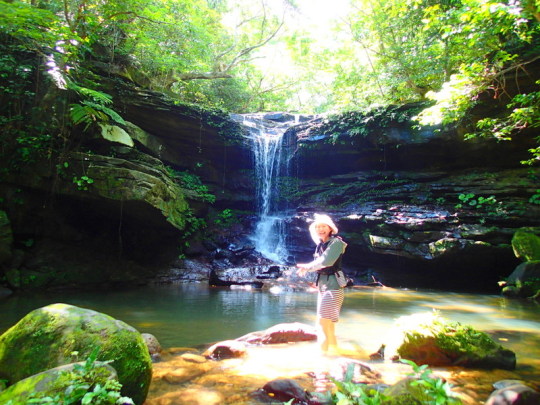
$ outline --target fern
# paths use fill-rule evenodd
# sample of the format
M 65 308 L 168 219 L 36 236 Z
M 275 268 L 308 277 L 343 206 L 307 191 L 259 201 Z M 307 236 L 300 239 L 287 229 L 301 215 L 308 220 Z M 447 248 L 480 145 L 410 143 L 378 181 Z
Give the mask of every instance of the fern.
M 109 122 L 111 119 L 120 124 L 125 124 L 125 122 L 121 116 L 113 110 L 101 104 L 86 100 L 81 102 L 80 104 L 70 104 L 70 115 L 71 119 L 75 125 L 85 124 L 84 130 L 87 130 L 90 125 L 95 122 Z
M 86 98 L 92 99 L 96 102 L 102 104 L 112 104 L 112 98 L 109 94 L 88 88 L 80 86 L 73 82 L 68 82 L 68 88 L 73 90 L 82 96 Z
M 83 124 L 85 125 L 84 130 L 86 131 L 92 123 L 105 122 L 113 121 L 120 124 L 124 124 L 126 123 L 122 117 L 108 105 L 112 104 L 112 97 L 106 93 L 81 86 L 73 82 L 68 82 L 68 87 L 78 93 L 82 99 L 79 104 L 70 104 L 70 115 L 71 119 L 75 125 Z
M 116 122 L 121 124 L 125 124 L 126 123 L 121 116 L 112 109 L 101 104 L 92 102 L 93 101 L 83 101 L 83 104 L 92 108 L 107 115 L 104 119 L 102 113 L 101 116 L 101 121 L 109 121 L 109 118 Z

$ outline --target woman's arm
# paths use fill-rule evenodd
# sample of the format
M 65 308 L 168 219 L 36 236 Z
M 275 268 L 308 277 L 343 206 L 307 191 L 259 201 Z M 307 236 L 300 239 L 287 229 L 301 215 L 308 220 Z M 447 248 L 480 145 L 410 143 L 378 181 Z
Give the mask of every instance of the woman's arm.
M 340 255 L 344 253 L 347 244 L 338 238 L 333 238 L 333 239 L 324 252 L 318 257 L 310 263 L 297 264 L 297 267 L 300 269 L 299 274 L 302 275 L 307 272 L 311 272 L 319 270 L 326 267 L 332 266 L 336 262 Z

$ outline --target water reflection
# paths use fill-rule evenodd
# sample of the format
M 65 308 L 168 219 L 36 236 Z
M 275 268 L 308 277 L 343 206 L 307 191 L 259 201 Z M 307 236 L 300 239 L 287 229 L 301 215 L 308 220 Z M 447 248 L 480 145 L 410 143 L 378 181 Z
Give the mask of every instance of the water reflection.
M 203 345 L 226 339 L 233 339 L 253 331 L 262 330 L 281 322 L 302 322 L 311 324 L 315 322 L 315 294 L 304 292 L 286 292 L 278 294 L 255 290 L 251 291 L 209 288 L 203 284 L 187 284 L 178 286 L 150 287 L 126 291 L 90 292 L 61 292 L 14 296 L 0 301 L 0 332 L 4 331 L 33 309 L 57 302 L 66 303 L 96 310 L 122 320 L 143 332 L 154 334 L 164 347 L 174 347 Z M 357 344 L 369 352 L 377 350 L 381 342 L 391 331 L 398 317 L 438 309 L 444 317 L 491 333 L 505 346 L 517 352 L 518 356 L 530 363 L 532 358 L 540 358 L 540 341 L 537 335 L 540 328 L 540 314 L 538 302 L 509 300 L 500 296 L 386 289 L 356 288 L 347 290 L 342 316 L 337 328 L 340 339 Z
M 59 292 L 14 296 L 0 301 L 0 333 L 14 324 L 31 310 L 56 302 L 62 302 L 88 308 L 108 314 L 124 321 L 141 331 L 154 334 L 165 348 L 207 345 L 217 341 L 236 338 L 253 331 L 265 329 L 282 322 L 294 322 L 315 323 L 316 294 L 305 292 L 284 292 L 254 291 L 209 288 L 202 283 L 176 286 L 156 287 L 114 292 Z M 437 310 L 448 319 L 486 331 L 505 347 L 514 351 L 518 357 L 516 371 L 498 370 L 462 370 L 458 369 L 436 370 L 450 381 L 458 391 L 471 399 L 468 404 L 484 403 L 492 389 L 492 382 L 504 379 L 520 379 L 531 382 L 540 380 L 540 314 L 538 302 L 509 300 L 499 296 L 369 288 L 347 289 L 342 315 L 337 330 L 340 346 L 355 353 L 362 360 L 369 360 L 368 355 L 378 349 L 380 344 L 391 339 L 396 332 L 396 320 L 403 316 Z M 175 369 L 178 358 L 172 348 L 164 362 L 155 364 L 149 404 L 158 404 L 168 398 L 181 398 L 187 403 L 236 405 L 253 403 L 246 393 L 252 392 L 273 378 L 290 376 L 311 383 L 305 372 L 334 367 L 329 359 L 320 355 L 316 343 L 307 342 L 302 344 L 253 347 L 246 359 L 233 359 L 223 362 L 207 363 L 217 368 L 185 384 L 171 384 L 158 378 L 169 368 Z M 406 374 L 398 368 L 404 365 L 385 362 L 375 364 L 375 368 L 382 373 L 387 383 L 393 383 Z

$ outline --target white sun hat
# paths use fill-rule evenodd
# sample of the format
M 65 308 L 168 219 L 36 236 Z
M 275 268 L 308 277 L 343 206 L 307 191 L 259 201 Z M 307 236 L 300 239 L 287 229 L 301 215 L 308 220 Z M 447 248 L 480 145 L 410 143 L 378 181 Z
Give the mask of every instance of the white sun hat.
M 314 214 L 314 218 L 313 222 L 309 225 L 309 230 L 312 240 L 317 244 L 321 241 L 316 231 L 317 224 L 324 224 L 330 227 L 332 231 L 332 235 L 338 234 L 338 229 L 337 227 L 329 216 L 324 214 Z

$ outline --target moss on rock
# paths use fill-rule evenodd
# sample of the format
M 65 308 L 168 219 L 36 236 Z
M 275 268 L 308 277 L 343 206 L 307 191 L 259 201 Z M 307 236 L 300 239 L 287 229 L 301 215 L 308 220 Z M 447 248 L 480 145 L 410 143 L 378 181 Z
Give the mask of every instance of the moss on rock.
M 512 245 L 515 256 L 525 261 L 529 261 L 540 260 L 540 237 L 531 231 L 524 229 L 519 229 L 514 235 L 512 239 Z
M 449 366 L 456 365 L 467 367 L 482 368 L 486 369 L 497 368 L 513 370 L 516 364 L 516 356 L 512 351 L 505 349 L 484 332 L 476 330 L 471 327 L 456 322 L 452 322 L 436 314 L 427 314 L 423 318 L 423 323 L 415 324 L 407 322 L 407 318 L 413 320 L 413 316 L 400 318 L 404 325 L 409 325 L 404 331 L 404 339 L 396 352 L 403 358 L 413 361 L 418 364 L 427 364 L 431 366 Z
M 72 353 L 76 352 L 83 358 L 88 356 L 97 345 L 101 348 L 98 360 L 104 361 L 113 360 L 111 364 L 118 373 L 118 380 L 123 386 L 122 393 L 132 398 L 137 403 L 142 403 L 146 397 L 151 379 L 152 370 L 151 359 L 144 341 L 139 332 L 127 324 L 102 313 L 65 304 L 54 304 L 32 311 L 0 337 L 0 377 L 8 380 L 12 384 L 37 373 L 72 362 Z
M 33 375 L 14 384 L 4 391 L 0 391 L 0 404 L 19 405 L 27 405 L 32 398 L 40 398 L 43 396 L 55 397 L 53 396 L 60 391 L 65 391 L 68 387 L 70 382 L 62 379 L 62 374 L 67 373 L 73 370 L 75 366 L 83 364 L 81 361 L 80 363 L 73 363 L 61 366 Z M 94 374 L 99 383 L 103 383 L 106 379 L 117 379 L 117 374 L 114 368 L 109 365 L 104 363 L 100 363 L 95 366 Z

